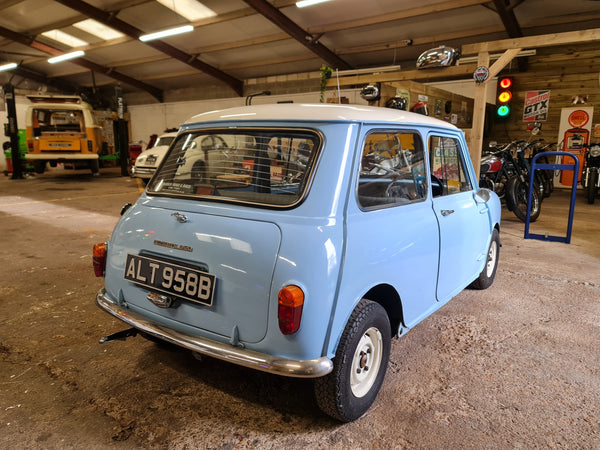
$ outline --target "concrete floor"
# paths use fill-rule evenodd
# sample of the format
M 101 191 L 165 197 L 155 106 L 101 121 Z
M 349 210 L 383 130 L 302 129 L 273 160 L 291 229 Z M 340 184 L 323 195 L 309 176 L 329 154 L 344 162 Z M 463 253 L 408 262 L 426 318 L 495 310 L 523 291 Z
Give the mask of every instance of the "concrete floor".
M 280 378 L 209 359 L 197 362 L 187 352 L 159 347 L 138 337 L 122 342 L 100 345 L 97 338 L 125 327 L 94 306 L 94 297 L 103 282 L 92 275 L 91 246 L 108 238 L 124 203 L 135 201 L 141 190 L 135 179 L 119 177 L 116 170 L 103 169 L 100 176 L 57 170 L 21 181 L 0 177 L 0 448 L 337 448 L 536 448 L 543 447 L 600 448 L 600 223 L 600 202 L 588 206 L 582 193 L 578 194 L 571 245 L 523 239 L 523 224 L 506 210 L 503 218 L 501 259 L 495 284 L 486 291 L 465 291 L 393 344 L 390 365 L 382 390 L 371 412 L 354 423 L 342 425 L 323 415 L 317 408 L 309 381 Z M 569 193 L 558 191 L 543 203 L 540 220 L 532 225 L 532 233 L 565 235 Z

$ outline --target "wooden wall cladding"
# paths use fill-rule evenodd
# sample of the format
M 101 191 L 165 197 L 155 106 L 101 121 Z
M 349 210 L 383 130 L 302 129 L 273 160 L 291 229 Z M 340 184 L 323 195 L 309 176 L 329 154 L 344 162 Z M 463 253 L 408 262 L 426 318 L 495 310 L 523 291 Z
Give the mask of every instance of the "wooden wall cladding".
M 526 139 L 530 136 L 523 118 L 524 101 L 527 91 L 550 90 L 550 101 L 547 121 L 543 122 L 541 137 L 549 143 L 557 140 L 561 108 L 577 106 L 571 102 L 574 96 L 588 97 L 586 106 L 594 106 L 593 124 L 600 124 L 600 47 L 597 43 L 556 47 L 538 48 L 536 55 L 528 57 L 528 67 L 526 72 L 518 72 L 516 59 L 500 74 L 514 76 L 514 83 L 511 118 L 504 122 L 494 121 L 490 135 L 486 137 L 486 141 L 495 140 L 499 142 L 506 142 L 516 139 Z

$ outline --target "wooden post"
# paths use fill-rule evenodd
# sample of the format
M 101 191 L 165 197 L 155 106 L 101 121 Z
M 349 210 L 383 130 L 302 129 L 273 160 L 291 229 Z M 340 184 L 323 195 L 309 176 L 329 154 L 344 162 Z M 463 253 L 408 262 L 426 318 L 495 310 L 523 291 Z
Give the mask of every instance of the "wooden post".
M 483 132 L 484 128 L 487 91 L 488 79 L 481 83 L 476 83 L 475 88 L 475 92 L 473 112 L 473 119 L 469 149 L 470 154 L 477 178 L 479 177 L 483 138 Z M 478 56 L 478 67 L 488 67 L 490 59 L 488 52 L 480 52 Z
M 487 92 L 487 88 L 489 84 L 489 80 L 496 76 L 523 48 L 514 48 L 506 50 L 503 54 L 489 69 L 489 78 L 482 83 L 476 83 L 473 116 L 473 122 L 469 147 L 470 155 L 477 177 L 479 177 L 483 138 Z M 489 52 L 481 51 L 478 56 L 478 67 L 484 66 L 488 67 L 490 59 Z

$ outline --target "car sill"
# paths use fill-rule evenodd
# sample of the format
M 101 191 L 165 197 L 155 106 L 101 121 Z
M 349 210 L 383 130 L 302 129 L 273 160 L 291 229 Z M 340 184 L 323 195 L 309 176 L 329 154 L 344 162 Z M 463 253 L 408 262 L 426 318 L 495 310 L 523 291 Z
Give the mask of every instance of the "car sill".
M 145 333 L 196 352 L 239 365 L 274 374 L 283 376 L 303 378 L 314 378 L 326 375 L 332 371 L 333 363 L 329 358 L 325 357 L 309 360 L 299 360 L 287 359 L 261 353 L 193 335 L 169 327 L 135 313 L 118 305 L 107 298 L 105 289 L 101 289 L 97 294 L 96 302 L 99 307 L 115 317 Z

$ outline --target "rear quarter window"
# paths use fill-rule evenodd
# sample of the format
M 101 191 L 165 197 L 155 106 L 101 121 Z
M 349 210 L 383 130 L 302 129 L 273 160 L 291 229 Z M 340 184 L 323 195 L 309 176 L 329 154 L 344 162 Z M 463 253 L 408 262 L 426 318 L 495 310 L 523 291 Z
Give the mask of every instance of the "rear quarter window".
M 360 171 L 358 181 L 358 202 L 361 208 L 365 209 L 407 204 L 422 201 L 427 197 L 428 185 L 426 175 L 424 146 L 420 134 L 414 131 L 399 130 L 374 131 L 367 135 L 362 151 Z

